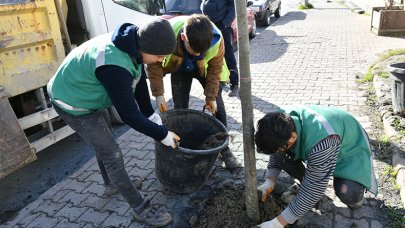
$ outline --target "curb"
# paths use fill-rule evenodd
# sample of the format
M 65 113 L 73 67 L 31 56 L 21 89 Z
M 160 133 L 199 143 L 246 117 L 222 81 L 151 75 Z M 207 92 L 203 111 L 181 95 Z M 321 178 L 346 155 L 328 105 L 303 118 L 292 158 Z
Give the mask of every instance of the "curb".
M 394 148 L 392 151 L 393 155 L 392 156 L 392 163 L 395 171 L 397 171 L 396 179 L 396 183 L 400 186 L 400 193 L 401 201 L 403 205 L 401 206 L 405 207 L 405 149 L 400 143 L 403 136 L 391 126 L 389 118 L 394 114 L 386 108 L 379 111 L 383 124 L 385 134 L 389 137 Z M 384 83 L 384 80 L 375 75 L 373 79 L 373 88 L 374 86 L 376 96 L 380 98 L 384 95 L 384 91 L 383 87 L 388 83 Z

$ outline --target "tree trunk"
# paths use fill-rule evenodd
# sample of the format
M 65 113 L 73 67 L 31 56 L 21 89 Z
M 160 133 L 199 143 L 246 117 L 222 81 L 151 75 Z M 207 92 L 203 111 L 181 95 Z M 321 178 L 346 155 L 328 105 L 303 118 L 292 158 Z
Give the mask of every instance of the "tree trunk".
M 240 82 L 240 96 L 242 107 L 242 119 L 243 133 L 244 155 L 245 177 L 245 185 L 246 207 L 247 215 L 252 222 L 258 222 L 260 218 L 258 206 L 258 198 L 256 188 L 256 168 L 255 149 L 253 135 L 254 137 L 253 113 L 253 109 L 251 93 L 251 82 L 249 58 L 249 44 L 247 20 L 246 18 L 247 14 L 246 7 L 246 0 L 235 0 L 235 4 L 237 19 L 238 43 L 239 68 Z

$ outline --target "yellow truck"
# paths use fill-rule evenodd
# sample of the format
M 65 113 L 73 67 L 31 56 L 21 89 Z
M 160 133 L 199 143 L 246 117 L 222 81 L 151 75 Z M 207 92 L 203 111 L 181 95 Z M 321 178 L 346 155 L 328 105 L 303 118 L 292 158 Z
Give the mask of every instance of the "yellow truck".
M 141 25 L 155 16 L 164 12 L 164 0 L 23 0 L 0 0 L 0 179 L 36 159 L 36 153 L 74 133 L 72 129 L 61 121 L 49 102 L 45 87 L 48 81 L 54 74 L 67 53 L 76 46 L 95 36 L 112 31 L 121 23 L 128 22 Z

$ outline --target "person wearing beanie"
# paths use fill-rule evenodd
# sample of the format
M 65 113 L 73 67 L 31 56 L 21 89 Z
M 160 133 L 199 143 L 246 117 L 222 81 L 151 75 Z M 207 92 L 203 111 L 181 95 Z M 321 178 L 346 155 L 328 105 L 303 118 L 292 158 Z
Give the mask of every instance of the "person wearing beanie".
M 163 78 L 166 73 L 171 73 L 171 77 L 172 95 L 174 104 L 174 108 L 188 108 L 189 96 L 193 78 L 197 79 L 204 89 L 205 101 L 205 106 L 207 110 L 213 113 L 218 120 L 226 126 L 227 124 L 225 108 L 221 93 L 223 88 L 220 85 L 220 81 L 228 81 L 229 77 L 229 71 L 224 59 L 224 43 L 222 35 L 219 29 L 206 16 L 199 14 L 195 14 L 190 16 L 180 16 L 169 20 L 177 38 L 177 44 L 175 50 L 164 59 L 163 63 L 157 62 L 148 64 L 148 74 L 152 95 L 156 97 L 156 102 L 161 112 L 166 111 L 166 103 L 164 97 L 164 93 Z M 220 155 L 225 163 L 225 167 L 230 170 L 240 167 L 240 165 L 236 158 L 227 147 Z
M 134 211 L 134 218 L 138 221 L 147 225 L 157 227 L 166 225 L 171 222 L 171 215 L 165 211 L 162 207 L 150 205 L 150 199 L 143 198 L 132 183 L 125 169 L 123 157 L 120 147 L 114 139 L 109 115 L 107 109 L 114 105 L 122 121 L 134 129 L 162 143 L 167 146 L 176 147 L 176 141 L 181 139 L 163 125 L 159 114 L 155 113 L 151 103 L 143 64 L 162 62 L 165 56 L 171 53 L 176 45 L 176 38 L 169 21 L 158 19 L 151 22 L 140 28 L 132 24 L 126 23 L 121 25 L 113 32 L 96 37 L 84 43 L 70 52 L 48 84 L 47 88 L 52 104 L 59 116 L 89 144 L 94 148 L 105 188 L 104 194 L 109 195 L 120 192 Z M 166 37 L 158 42 L 153 42 L 155 37 Z

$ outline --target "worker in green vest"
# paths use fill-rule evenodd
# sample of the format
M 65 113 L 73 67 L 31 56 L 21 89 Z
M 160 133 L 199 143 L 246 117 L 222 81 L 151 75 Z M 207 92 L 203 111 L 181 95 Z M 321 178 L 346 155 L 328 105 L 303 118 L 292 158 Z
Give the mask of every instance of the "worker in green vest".
M 59 116 L 89 144 L 94 148 L 107 195 L 111 195 L 114 189 L 118 189 L 133 210 L 133 215 L 136 220 L 149 226 L 164 226 L 171 222 L 171 215 L 165 211 L 163 206 L 150 204 L 150 199 L 142 197 L 131 181 L 125 169 L 124 160 L 120 147 L 114 139 L 109 115 L 106 109 L 114 105 L 122 120 L 132 128 L 168 146 L 176 147 L 176 143 L 180 138 L 164 126 L 160 117 L 154 110 L 151 103 L 143 64 L 159 62 L 175 48 L 176 38 L 169 22 L 165 20 L 158 19 L 150 22 L 140 28 L 135 25 L 128 23 L 120 25 L 115 32 L 98 36 L 84 43 L 70 52 L 48 84 L 47 89 L 52 103 Z
M 262 223 L 260 227 L 273 228 L 283 227 L 296 221 L 315 205 L 323 196 L 329 180 L 333 176 L 335 192 L 339 199 L 350 208 L 358 208 L 362 206 L 364 195 L 366 189 L 376 195 L 378 191 L 373 165 L 373 157 L 367 134 L 356 119 L 348 113 L 333 107 L 310 105 L 312 106 L 293 106 L 271 112 L 258 121 L 257 130 L 255 134 L 255 142 L 259 153 L 269 154 L 270 156 L 265 182 L 257 188 L 261 194 L 261 199 L 264 203 L 273 190 L 279 173 L 282 169 L 299 181 L 300 185 L 294 185 L 282 195 L 282 199 L 289 204 L 287 208 L 278 216 L 270 221 Z
M 195 14 L 190 16 L 181 16 L 173 18 L 169 20 L 177 38 L 177 44 L 175 50 L 164 59 L 163 63 L 149 63 L 147 69 L 152 95 L 156 97 L 156 102 L 161 111 L 166 111 L 166 102 L 164 96 L 164 91 L 163 78 L 166 74 L 171 73 L 171 83 L 174 108 L 188 108 L 191 86 L 194 78 L 204 87 L 205 105 L 208 111 L 212 112 L 219 121 L 227 127 L 227 122 L 225 108 L 221 93 L 222 93 L 222 88 L 219 81 L 228 81 L 229 73 L 224 58 L 225 51 L 223 38 L 219 29 L 205 15 Z M 241 166 L 233 154 L 228 147 L 220 153 L 222 158 L 225 163 L 225 167 L 230 170 Z

